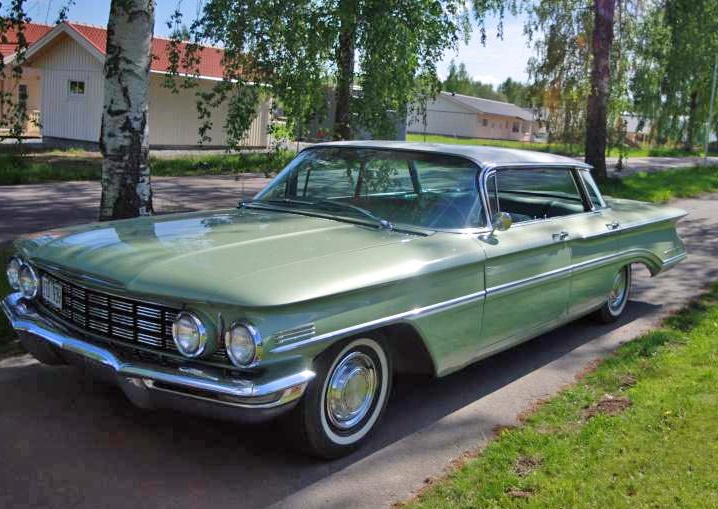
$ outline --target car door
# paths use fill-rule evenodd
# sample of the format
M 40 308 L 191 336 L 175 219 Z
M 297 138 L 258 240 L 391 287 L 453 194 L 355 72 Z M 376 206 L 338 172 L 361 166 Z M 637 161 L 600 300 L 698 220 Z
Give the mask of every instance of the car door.
M 568 311 L 569 317 L 576 317 L 591 311 L 604 303 L 613 283 L 614 276 L 621 267 L 621 262 L 616 259 L 616 254 L 620 253 L 619 236 L 620 225 L 610 208 L 606 207 L 587 169 L 574 169 L 574 178 L 584 194 L 588 209 L 586 213 L 559 218 L 562 228 L 572 233 L 570 238 L 572 275 L 570 302 Z
M 490 214 L 495 215 L 498 211 L 507 212 L 512 216 L 512 226 L 507 230 L 479 237 L 487 257 L 485 267 L 486 297 L 482 325 L 482 345 L 517 343 L 551 328 L 565 320 L 570 292 L 570 234 L 563 226 L 543 212 L 551 201 L 546 195 L 535 191 L 552 184 L 546 178 L 548 168 L 499 168 L 485 178 Z

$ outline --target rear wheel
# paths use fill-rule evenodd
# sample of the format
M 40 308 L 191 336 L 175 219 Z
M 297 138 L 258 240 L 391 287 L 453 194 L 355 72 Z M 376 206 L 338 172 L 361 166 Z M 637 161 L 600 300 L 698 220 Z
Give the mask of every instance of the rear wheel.
M 619 270 L 614 277 L 611 290 L 604 305 L 594 314 L 595 318 L 603 323 L 613 323 L 621 316 L 628 302 L 632 278 L 630 265 L 626 265 Z
M 356 450 L 367 438 L 375 428 L 385 410 L 391 386 L 391 360 L 379 335 L 354 339 L 331 348 L 317 359 L 315 366 L 317 376 L 309 385 L 289 424 L 296 439 L 295 445 L 312 455 L 327 459 L 337 458 Z

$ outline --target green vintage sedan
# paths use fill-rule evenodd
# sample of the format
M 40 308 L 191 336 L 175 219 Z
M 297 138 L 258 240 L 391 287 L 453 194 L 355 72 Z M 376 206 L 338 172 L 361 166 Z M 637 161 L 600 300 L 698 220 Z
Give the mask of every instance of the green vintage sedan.
M 675 227 L 684 210 L 601 196 L 587 166 L 575 160 L 546 154 L 496 148 L 384 142 L 323 143 L 304 150 L 252 201 L 239 203 L 237 209 L 139 218 L 44 232 L 19 240 L 6 272 L 14 292 L 3 300 L 3 308 L 26 349 L 44 364 L 78 364 L 119 385 L 133 403 L 144 408 L 171 408 L 216 417 L 256 421 L 282 416 L 295 444 L 320 457 L 335 458 L 356 449 L 377 425 L 386 408 L 394 375 L 409 372 L 442 376 L 590 313 L 603 322 L 618 320 L 629 300 L 632 263 L 644 264 L 654 276 L 670 268 L 687 256 Z

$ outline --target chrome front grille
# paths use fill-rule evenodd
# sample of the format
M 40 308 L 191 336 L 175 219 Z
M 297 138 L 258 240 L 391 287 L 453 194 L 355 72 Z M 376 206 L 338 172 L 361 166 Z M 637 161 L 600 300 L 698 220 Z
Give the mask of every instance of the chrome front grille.
M 164 306 L 122 298 L 85 288 L 40 270 L 40 278 L 46 278 L 62 286 L 62 309 L 56 309 L 39 296 L 42 306 L 42 312 L 58 317 L 87 332 L 130 346 L 134 345 L 180 355 L 172 338 L 172 324 L 180 310 Z M 215 353 L 207 360 L 224 364 L 230 363 L 222 344 Z

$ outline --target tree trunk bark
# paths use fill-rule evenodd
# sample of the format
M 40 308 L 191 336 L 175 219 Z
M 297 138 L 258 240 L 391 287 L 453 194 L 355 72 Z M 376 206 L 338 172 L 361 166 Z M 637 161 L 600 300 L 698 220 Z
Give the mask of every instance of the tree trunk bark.
M 149 73 L 152 59 L 151 47 L 154 25 L 154 0 L 112 0 L 107 28 L 107 48 L 104 68 L 105 82 L 100 145 L 103 157 L 100 220 L 127 218 L 153 214 L 149 161 L 149 149 L 148 105 L 149 101 Z
M 356 0 L 341 0 L 338 8 L 342 19 L 336 56 L 337 60 L 337 79 L 335 97 L 335 112 L 333 134 L 334 140 L 348 140 L 352 138 L 351 127 L 351 105 L 355 60 L 356 38 Z
M 585 140 L 585 161 L 594 167 L 596 177 L 601 178 L 607 178 L 607 172 L 605 155 L 607 140 L 607 105 L 610 83 L 610 56 L 614 34 L 613 28 L 616 0 L 594 0 L 594 25 L 592 37 L 592 64 L 590 90 L 587 107 L 587 126 Z
M 697 108 L 698 104 L 697 97 L 697 92 L 693 91 L 690 95 L 689 102 L 689 111 L 686 128 L 686 132 L 684 140 L 684 149 L 687 153 L 693 150 L 695 137 L 695 133 L 697 129 Z

